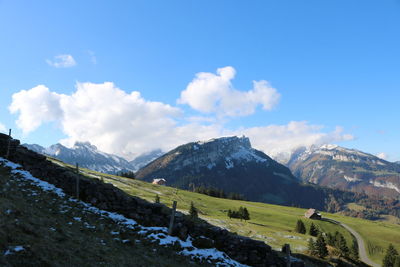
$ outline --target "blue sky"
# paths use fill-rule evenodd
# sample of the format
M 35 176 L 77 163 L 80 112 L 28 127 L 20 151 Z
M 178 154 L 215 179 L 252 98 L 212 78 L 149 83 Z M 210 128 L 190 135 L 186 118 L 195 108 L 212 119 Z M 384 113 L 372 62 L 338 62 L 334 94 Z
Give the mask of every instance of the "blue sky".
M 400 160 L 399 132 L 400 68 L 400 1 L 393 0 L 325 1 L 59 1 L 0 1 L 0 124 L 2 129 L 14 128 L 15 136 L 25 142 L 49 145 L 62 140 L 65 144 L 81 139 L 87 139 L 106 151 L 129 157 L 157 146 L 167 149 L 179 143 L 230 134 L 245 134 L 251 137 L 253 145 L 271 154 L 293 149 L 304 141 L 304 145 L 330 142 L 376 154 L 381 153 L 389 160 Z M 86 102 L 79 106 L 73 95 L 79 91 L 87 98 L 103 101 L 100 95 L 93 98 L 82 92 L 116 92 L 120 90 L 127 93 L 96 109 Z M 210 74 L 205 79 L 219 77 L 217 69 L 233 67 L 234 75 L 229 75 L 224 93 L 213 82 L 202 84 L 196 75 L 201 72 Z M 13 115 L 9 110 L 13 94 L 34 88 L 43 84 L 47 89 L 41 89 L 43 99 L 35 99 L 33 95 L 18 95 Z M 233 113 L 226 107 L 236 104 L 250 108 Z M 268 81 L 258 94 L 252 81 Z M 193 93 L 184 101 L 181 94 L 190 87 Z M 128 97 L 134 91 L 140 92 L 140 98 Z M 255 97 L 245 100 L 246 92 L 253 92 Z M 270 92 L 275 92 L 279 99 L 271 100 Z M 15 123 L 22 116 L 24 127 Z M 158 111 L 162 119 L 153 121 L 156 116 Z M 108 132 L 109 127 L 122 128 Z M 61 55 L 72 57 L 56 59 Z M 43 106 L 50 110 L 43 113 Z M 127 114 L 118 116 L 123 111 Z

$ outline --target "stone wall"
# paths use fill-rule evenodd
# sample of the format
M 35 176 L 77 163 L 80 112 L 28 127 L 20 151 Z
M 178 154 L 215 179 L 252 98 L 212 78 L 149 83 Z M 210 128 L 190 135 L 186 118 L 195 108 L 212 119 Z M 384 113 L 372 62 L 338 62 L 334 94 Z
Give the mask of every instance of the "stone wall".
M 12 147 L 9 160 L 20 164 L 34 176 L 44 180 L 64 190 L 64 192 L 72 196 L 76 195 L 76 185 L 77 175 L 79 175 L 79 193 L 80 199 L 102 209 L 122 214 L 127 217 L 135 220 L 145 226 L 162 226 L 167 227 L 170 219 L 171 209 L 161 204 L 151 203 L 137 197 L 129 195 L 110 184 L 102 182 L 96 179 L 91 179 L 76 173 L 72 170 L 59 166 L 47 160 L 46 157 L 19 145 L 19 140 L 11 139 Z M 232 258 L 242 263 L 252 266 L 287 266 L 284 262 L 271 248 L 263 242 L 236 235 L 218 227 L 211 225 L 204 221 L 194 222 L 185 215 L 178 212 L 176 216 L 173 234 L 184 240 L 189 235 L 195 238 L 194 245 L 201 247 L 208 247 L 212 246 L 224 252 Z M 8 135 L 0 134 L 0 157 L 5 157 L 9 139 Z

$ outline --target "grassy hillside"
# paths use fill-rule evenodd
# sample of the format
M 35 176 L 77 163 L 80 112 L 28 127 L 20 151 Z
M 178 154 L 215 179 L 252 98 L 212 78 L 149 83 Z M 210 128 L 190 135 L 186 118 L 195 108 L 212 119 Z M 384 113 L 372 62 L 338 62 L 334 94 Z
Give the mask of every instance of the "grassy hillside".
M 11 175 L 7 169 L 0 166 L 0 266 L 136 266 L 201 266 L 187 257 L 179 255 L 174 251 L 151 242 L 147 238 L 105 216 L 92 212 L 80 203 L 58 195 L 52 192 L 43 190 L 29 181 L 16 175 Z
M 297 252 L 302 252 L 306 250 L 309 235 L 304 235 L 293 232 L 294 227 L 298 219 L 303 219 L 308 230 L 311 222 L 317 224 L 320 229 L 325 232 L 333 232 L 338 231 L 344 234 L 350 247 L 352 237 L 348 232 L 339 226 L 323 221 L 312 221 L 303 218 L 305 210 L 303 209 L 260 203 L 216 198 L 205 195 L 177 189 L 169 187 L 155 185 L 141 181 L 111 175 L 107 175 L 84 169 L 80 170 L 86 175 L 95 179 L 101 179 L 105 182 L 111 183 L 130 194 L 146 199 L 153 202 L 157 193 L 162 203 L 170 206 L 173 200 L 178 200 L 178 211 L 187 212 L 192 201 L 199 210 L 200 217 L 215 225 L 225 228 L 233 232 L 256 239 L 262 240 L 276 249 L 280 249 L 283 244 L 287 243 L 291 244 L 293 250 Z M 337 220 L 347 224 L 357 230 L 369 246 L 369 256 L 378 263 L 381 263 L 385 251 L 389 243 L 393 243 L 400 252 L 400 225 L 393 224 L 382 222 L 376 222 L 355 218 L 343 216 L 337 214 L 323 213 L 323 216 Z M 227 209 L 238 209 L 241 206 L 247 207 L 250 213 L 251 220 L 246 222 L 235 219 L 229 219 L 227 216 Z

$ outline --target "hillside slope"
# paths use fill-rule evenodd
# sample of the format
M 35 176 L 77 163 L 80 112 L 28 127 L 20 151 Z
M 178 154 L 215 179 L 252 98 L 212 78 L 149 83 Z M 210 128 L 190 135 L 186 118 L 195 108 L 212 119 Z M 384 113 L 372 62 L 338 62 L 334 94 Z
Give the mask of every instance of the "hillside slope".
M 23 172 L 11 173 L 9 169 L 0 164 L 0 187 L 3 191 L 0 195 L 0 266 L 97 266 L 101 265 L 112 266 L 201 266 L 188 257 L 178 255 L 174 250 L 158 245 L 145 236 L 138 233 L 139 228 L 131 228 L 117 220 L 115 214 L 107 213 L 99 213 L 96 209 L 70 198 L 49 184 L 34 179 Z
M 303 181 L 333 188 L 365 193 L 371 195 L 376 195 L 396 198 L 400 198 L 400 165 L 398 164 L 389 162 L 367 153 L 352 149 L 345 148 L 334 145 L 326 145 L 319 147 L 313 147 L 309 149 L 301 149 L 294 153 L 288 164 L 294 175 L 301 178 Z
M 311 222 L 317 225 L 323 232 L 330 233 L 337 231 L 341 232 L 346 238 L 348 246 L 351 246 L 352 238 L 346 230 L 336 225 L 323 221 L 315 221 L 304 219 L 304 215 L 305 209 L 267 204 L 263 203 L 233 200 L 217 198 L 184 190 L 181 190 L 166 186 L 160 186 L 141 181 L 110 175 L 104 175 L 90 171 L 86 174 L 92 177 L 97 175 L 97 178 L 109 182 L 128 193 L 132 195 L 139 196 L 150 201 L 154 201 L 155 196 L 159 194 L 161 202 L 171 207 L 172 200 L 178 200 L 178 209 L 183 212 L 187 212 L 192 201 L 198 210 L 200 217 L 215 225 L 246 236 L 263 241 L 270 245 L 278 251 L 284 243 L 290 244 L 293 251 L 299 253 L 305 253 L 307 246 L 307 242 L 310 236 L 296 233 L 293 230 L 298 219 L 303 219 L 308 230 Z M 362 237 L 367 248 L 368 257 L 372 259 L 377 263 L 381 263 L 386 249 L 390 243 L 394 244 L 399 251 L 400 249 L 400 225 L 378 221 L 373 221 L 343 216 L 339 214 L 328 213 L 322 212 L 323 217 L 327 217 L 346 224 L 357 230 Z M 227 216 L 228 209 L 236 209 L 240 206 L 246 207 L 250 213 L 250 221 L 246 222 L 234 219 L 229 219 Z M 308 266 L 314 266 L 308 262 Z

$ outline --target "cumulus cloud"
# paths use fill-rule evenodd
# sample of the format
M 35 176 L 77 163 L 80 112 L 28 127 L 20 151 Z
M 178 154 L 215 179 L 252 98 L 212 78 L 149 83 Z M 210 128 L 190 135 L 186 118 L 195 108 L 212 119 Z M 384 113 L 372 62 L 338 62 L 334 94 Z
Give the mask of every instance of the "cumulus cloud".
M 60 105 L 60 101 L 62 96 L 56 93 L 50 92 L 48 88 L 43 85 L 39 85 L 29 90 L 23 90 L 17 93 L 12 96 L 12 103 L 9 108 L 11 113 L 15 113 L 19 112 L 19 116 L 16 122 L 17 126 L 23 130 L 24 134 L 31 132 L 38 128 L 42 123 L 52 121 L 62 117 L 63 113 Z
M 7 131 L 6 127 L 1 123 L 0 124 L 0 132 L 2 133 L 6 133 Z
M 382 152 L 380 154 L 379 152 L 376 156 L 384 160 L 387 160 L 388 159 L 388 155 L 386 153 Z
M 262 105 L 263 110 L 270 110 L 279 103 L 280 95 L 275 88 L 271 87 L 269 83 L 265 80 L 257 81 L 253 81 L 253 89 L 248 91 L 239 91 L 234 88 L 231 81 L 235 76 L 236 72 L 233 67 L 228 66 L 226 67 L 217 69 L 217 74 L 203 72 L 196 74 L 196 76 L 182 92 L 180 97 L 177 102 L 180 104 L 188 104 L 191 108 L 204 113 L 215 113 L 219 116 L 227 116 L 232 117 L 249 115 L 254 113 L 257 106 Z
M 326 131 L 323 126 L 311 124 L 305 121 L 294 121 L 281 125 L 268 125 L 257 127 L 237 129 L 227 129 L 225 124 L 226 120 L 219 120 L 212 116 L 186 116 L 181 109 L 164 103 L 146 100 L 136 91 L 128 93 L 120 89 L 110 82 L 100 83 L 77 83 L 75 92 L 68 94 L 61 94 L 52 91 L 44 85 L 40 85 L 28 90 L 22 90 L 12 96 L 12 102 L 9 108 L 10 112 L 19 115 L 15 124 L 27 134 L 35 130 L 44 123 L 55 122 L 67 137 L 60 142 L 71 147 L 75 141 L 89 141 L 103 151 L 115 154 L 131 159 L 139 154 L 159 148 L 166 151 L 185 143 L 224 136 L 245 135 L 249 137 L 254 147 L 263 151 L 269 155 L 282 160 L 287 159 L 291 152 L 300 147 L 350 140 L 352 136 L 344 133 L 343 129 L 339 127 L 332 131 Z M 240 92 L 232 88 L 229 81 L 234 77 L 234 69 L 229 67 L 218 70 L 218 75 L 207 73 L 203 74 L 211 79 L 204 79 L 204 83 L 214 83 L 219 86 L 211 86 L 207 92 L 211 98 L 217 96 L 211 103 L 200 92 L 198 102 L 194 103 L 199 111 L 222 112 L 226 114 L 242 114 L 253 112 L 256 105 L 260 103 L 267 109 L 272 107 L 279 98 L 279 94 L 264 81 L 254 83 L 254 88 L 247 92 Z M 239 94 L 228 100 L 218 92 L 224 84 L 228 84 L 225 90 L 230 94 Z M 226 103 L 240 103 L 240 111 Z M 186 89 L 188 95 L 199 92 Z M 183 100 L 187 98 L 182 91 Z M 239 98 L 247 99 L 244 103 Z M 214 82 L 210 82 L 213 78 L 217 77 Z M 196 79 L 203 75 L 198 74 Z M 274 101 L 270 100 L 275 97 Z
M 54 57 L 53 60 L 51 60 L 47 59 L 46 62 L 51 66 L 58 68 L 65 68 L 72 67 L 76 65 L 76 62 L 72 56 L 73 55 L 66 54 L 62 54 Z

